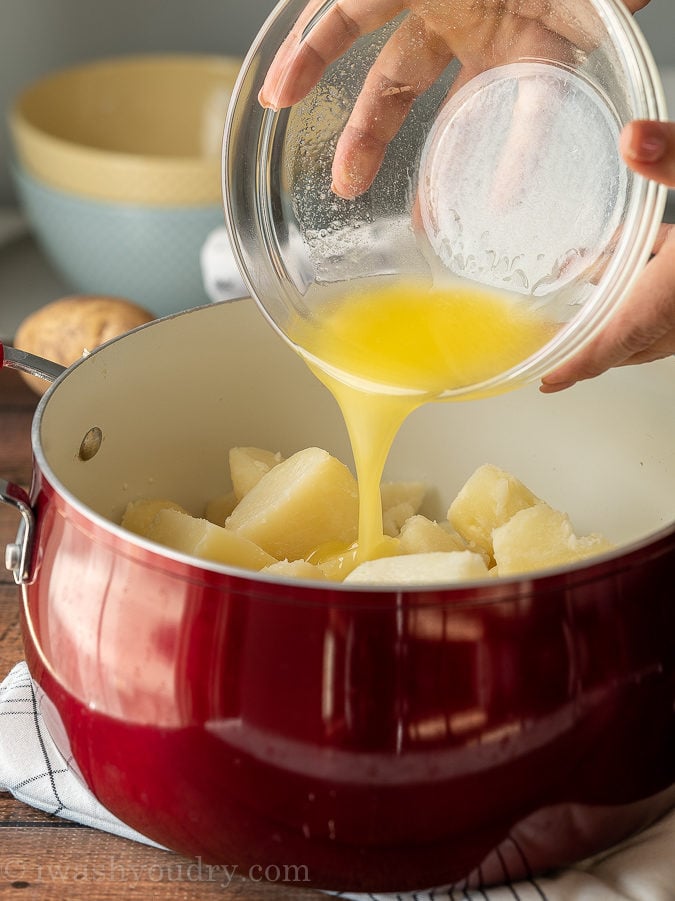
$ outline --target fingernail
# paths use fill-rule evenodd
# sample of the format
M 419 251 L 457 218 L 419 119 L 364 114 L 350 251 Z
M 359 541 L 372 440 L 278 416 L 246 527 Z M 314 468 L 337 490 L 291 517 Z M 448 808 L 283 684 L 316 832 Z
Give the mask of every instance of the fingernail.
M 340 186 L 334 181 L 331 184 L 331 191 L 337 196 L 346 200 L 353 200 L 359 195 L 354 190 L 349 188 L 344 185 Z
M 667 144 L 665 136 L 658 131 L 656 127 L 646 130 L 643 129 L 639 135 L 633 130 L 627 149 L 628 153 L 633 160 L 645 163 L 652 163 L 657 162 L 663 158 L 667 148 Z
M 656 162 L 662 158 L 666 149 L 666 142 L 662 137 L 658 136 L 642 139 L 639 145 L 639 153 L 642 160 L 646 162 Z
M 543 379 L 540 385 L 540 389 L 541 393 L 554 393 L 568 389 L 576 384 L 576 380 L 568 381 L 555 381 L 547 379 Z
M 278 104 L 272 99 L 268 98 L 264 92 L 264 88 L 259 91 L 258 97 L 258 101 L 261 107 L 274 111 L 278 111 Z

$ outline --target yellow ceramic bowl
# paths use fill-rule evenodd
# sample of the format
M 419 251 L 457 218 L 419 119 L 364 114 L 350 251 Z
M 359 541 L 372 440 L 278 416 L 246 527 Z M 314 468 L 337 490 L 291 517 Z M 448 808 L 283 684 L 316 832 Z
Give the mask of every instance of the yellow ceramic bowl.
M 230 97 L 241 63 L 240 59 L 206 55 L 148 55 L 107 59 L 52 73 L 24 89 L 16 100 L 10 113 L 10 125 L 17 157 L 26 170 L 53 187 L 98 200 L 169 206 L 221 203 L 221 149 L 223 128 Z

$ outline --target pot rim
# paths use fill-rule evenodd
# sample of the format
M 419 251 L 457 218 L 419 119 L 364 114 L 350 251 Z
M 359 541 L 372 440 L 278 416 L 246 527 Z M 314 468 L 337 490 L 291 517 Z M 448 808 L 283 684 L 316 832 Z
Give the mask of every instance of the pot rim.
M 203 584 L 222 585 L 224 579 L 236 579 L 246 584 L 248 594 L 253 583 L 270 593 L 287 592 L 290 585 L 297 593 L 292 598 L 282 597 L 279 601 L 301 604 L 333 603 L 362 604 L 364 596 L 380 609 L 384 604 L 398 604 L 403 598 L 417 605 L 449 605 L 455 608 L 480 606 L 567 589 L 612 576 L 645 562 L 645 557 L 657 557 L 675 549 L 675 521 L 634 541 L 577 563 L 551 567 L 525 574 L 468 580 L 456 583 L 431 583 L 416 585 L 364 585 L 317 581 L 266 574 L 197 558 L 165 547 L 133 533 L 90 508 L 62 483 L 46 459 L 41 440 L 42 419 L 51 397 L 74 370 L 128 336 L 166 321 L 241 300 L 254 301 L 249 296 L 216 303 L 210 303 L 153 320 L 109 340 L 68 367 L 52 384 L 39 401 L 32 421 L 31 436 L 34 464 L 60 501 L 61 513 L 75 512 L 75 525 L 82 530 L 87 526 L 95 530 L 92 540 L 104 539 L 119 552 L 166 572 L 167 563 L 175 576 Z

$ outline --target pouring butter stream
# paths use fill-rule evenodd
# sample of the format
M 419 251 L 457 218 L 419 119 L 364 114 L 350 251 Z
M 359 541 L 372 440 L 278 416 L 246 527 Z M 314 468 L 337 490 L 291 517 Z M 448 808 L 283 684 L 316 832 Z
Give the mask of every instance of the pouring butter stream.
M 354 289 L 326 302 L 318 315 L 308 320 L 298 317 L 287 331 L 298 352 L 337 400 L 345 420 L 351 442 L 359 488 L 359 527 L 357 544 L 350 548 L 317 548 L 312 562 L 338 557 L 344 575 L 361 562 L 395 554 L 395 543 L 383 534 L 380 482 L 391 444 L 406 417 L 424 403 L 445 399 L 448 390 L 477 384 L 506 371 L 532 355 L 551 339 L 558 327 L 523 302 L 469 282 L 454 281 L 438 287 L 414 279 L 398 279 Z

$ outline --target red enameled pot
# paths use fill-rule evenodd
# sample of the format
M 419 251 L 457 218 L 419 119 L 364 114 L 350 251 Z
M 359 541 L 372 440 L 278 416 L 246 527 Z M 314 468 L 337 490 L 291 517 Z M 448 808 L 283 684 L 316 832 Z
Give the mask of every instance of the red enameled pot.
M 619 547 L 590 563 L 527 577 L 423 588 L 377 589 L 276 580 L 182 556 L 125 532 L 117 524 L 128 499 L 167 495 L 196 513 L 227 488 L 227 452 L 231 445 L 256 445 L 288 453 L 316 444 L 351 462 L 342 420 L 332 398 L 264 320 L 251 300 L 203 308 L 152 323 L 102 347 L 62 374 L 39 403 L 33 425 L 34 479 L 29 495 L 3 481 L 2 498 L 21 512 L 22 526 L 6 557 L 21 585 L 25 649 L 49 732 L 100 801 L 122 820 L 164 845 L 217 864 L 277 866 L 290 878 L 330 889 L 405 890 L 470 878 L 468 886 L 513 879 L 598 852 L 648 823 L 675 802 L 675 408 L 673 394 L 675 360 L 618 370 L 556 396 L 542 397 L 533 386 L 485 401 L 431 404 L 410 417 L 391 452 L 387 478 L 424 480 L 434 487 L 428 513 L 438 518 L 476 465 L 491 461 L 513 472 L 549 503 L 569 512 L 580 531 L 602 530 Z

